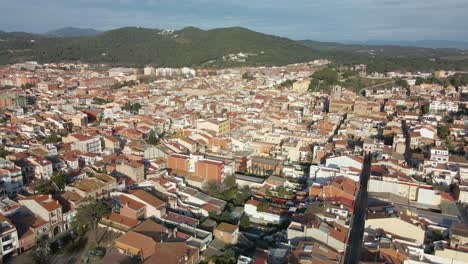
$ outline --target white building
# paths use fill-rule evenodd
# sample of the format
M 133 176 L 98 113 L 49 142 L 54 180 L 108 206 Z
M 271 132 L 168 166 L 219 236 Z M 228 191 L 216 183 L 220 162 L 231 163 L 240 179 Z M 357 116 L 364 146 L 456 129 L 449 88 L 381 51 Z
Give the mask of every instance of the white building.
M 454 112 L 458 112 L 459 109 L 458 102 L 448 101 L 431 101 L 429 108 L 430 112 Z
M 0 192 L 2 193 L 13 194 L 18 192 L 23 186 L 23 180 L 21 168 L 17 167 L 13 162 L 3 159 L 0 159 Z
M 2 215 L 0 215 L 0 227 L 1 231 L 0 236 L 0 248 L 1 256 L 11 255 L 15 255 L 19 247 L 18 236 L 16 228 L 14 225 L 10 223 L 8 219 Z
M 449 151 L 446 149 L 432 148 L 431 151 L 430 160 L 437 163 L 447 163 L 449 159 Z

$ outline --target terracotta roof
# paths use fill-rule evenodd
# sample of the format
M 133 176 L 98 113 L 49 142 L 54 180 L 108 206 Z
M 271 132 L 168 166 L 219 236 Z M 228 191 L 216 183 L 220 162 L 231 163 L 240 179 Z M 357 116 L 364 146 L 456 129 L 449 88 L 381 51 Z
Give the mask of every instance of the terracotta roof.
M 148 204 L 156 208 L 161 208 L 159 207 L 165 206 L 165 202 L 159 199 L 153 195 L 145 191 L 141 190 L 133 190 L 129 192 L 135 196 L 142 200 Z
M 127 227 L 132 228 L 136 226 L 141 222 L 139 221 L 134 219 L 112 212 L 106 219 L 112 222 L 116 223 L 120 225 L 123 225 Z
M 157 244 L 154 250 L 154 254 L 148 259 L 143 263 L 147 264 L 154 263 L 162 263 L 161 259 L 165 263 L 187 263 L 183 260 L 186 256 L 190 259 L 193 255 L 197 253 L 197 249 L 190 247 L 184 242 L 166 242 L 164 243 L 157 243 Z M 194 260 L 196 263 L 197 259 Z
M 125 195 L 119 195 L 121 207 L 122 206 L 124 206 L 129 208 L 135 211 L 139 210 L 145 207 L 146 205 L 142 203 L 130 198 Z
M 115 243 L 121 244 L 117 247 L 127 251 L 127 247 L 139 250 L 142 257 L 145 259 L 149 258 L 154 253 L 156 244 L 154 240 L 151 238 L 133 231 L 130 231 L 116 239 Z
M 227 223 L 224 223 L 224 222 L 220 224 L 216 227 L 216 229 L 224 232 L 233 233 L 238 229 L 238 226 Z
M 49 211 L 53 211 L 57 209 L 61 208 L 61 207 L 60 203 L 52 198 L 51 196 L 47 195 L 33 195 L 31 196 L 18 198 L 18 200 L 33 200 L 35 201 L 44 208 Z

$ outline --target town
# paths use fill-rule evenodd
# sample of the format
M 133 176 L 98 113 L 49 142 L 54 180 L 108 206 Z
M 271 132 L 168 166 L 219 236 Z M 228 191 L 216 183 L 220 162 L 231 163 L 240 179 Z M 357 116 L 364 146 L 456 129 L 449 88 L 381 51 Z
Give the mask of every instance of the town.
M 443 70 L 432 72 L 370 72 L 365 64 L 339 65 L 330 60 L 319 60 L 282 66 L 214 68 L 162 68 L 152 64 L 142 68 L 118 67 L 106 64 L 26 62 L 0 66 L 0 188 L 1 254 L 5 263 L 236 263 L 240 264 L 325 263 L 388 263 L 397 264 L 436 263 L 446 264 L 465 263 L 468 259 L 468 77 L 468 73 Z M 238 61 L 257 54 L 243 53 L 225 55 L 222 59 Z

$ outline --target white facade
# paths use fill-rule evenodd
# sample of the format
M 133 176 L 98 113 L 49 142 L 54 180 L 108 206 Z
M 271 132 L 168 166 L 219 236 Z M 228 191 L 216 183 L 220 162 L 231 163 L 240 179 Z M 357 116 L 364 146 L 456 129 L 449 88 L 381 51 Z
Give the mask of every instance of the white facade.
M 257 211 L 257 207 L 251 204 L 246 203 L 244 207 L 244 213 L 248 216 L 255 219 L 265 222 L 276 224 L 280 223 L 283 220 L 280 215 L 272 214 L 270 213 Z
M 431 148 L 431 153 L 430 160 L 439 163 L 447 163 L 449 159 L 449 151 L 445 149 L 439 149 L 433 148 L 432 150 Z
M 340 156 L 338 157 L 334 157 L 326 159 L 326 166 L 328 167 L 341 168 L 339 167 L 349 168 L 353 168 L 361 170 L 362 168 L 362 162 L 356 160 L 356 159 L 346 156 Z
M 17 167 L 14 163 L 4 159 L 0 159 L 0 192 L 5 192 L 9 194 L 17 193 L 23 186 L 23 180 L 21 168 Z

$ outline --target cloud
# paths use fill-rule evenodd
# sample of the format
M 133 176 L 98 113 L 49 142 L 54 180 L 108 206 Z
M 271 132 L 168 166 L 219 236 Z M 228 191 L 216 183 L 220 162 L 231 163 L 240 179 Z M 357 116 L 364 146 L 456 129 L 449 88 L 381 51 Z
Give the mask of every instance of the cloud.
M 175 29 L 190 25 L 200 27 L 205 29 L 230 26 L 242 26 L 263 32 L 297 39 L 338 40 L 362 40 L 373 39 L 398 40 L 441 39 L 468 41 L 468 31 L 464 28 L 468 23 L 468 0 L 452 0 L 440 1 L 430 0 L 418 1 L 396 0 L 232 0 L 72 0 L 16 0 L 3 3 L 0 12 L 0 29 L 8 31 L 22 31 L 43 32 L 65 26 L 90 27 L 103 30 L 127 26 L 139 26 L 155 28 L 170 28 Z

